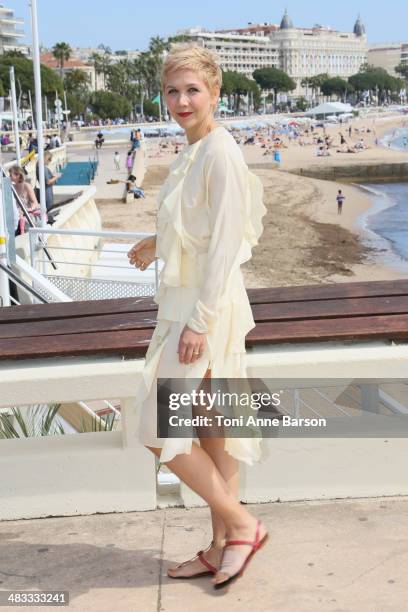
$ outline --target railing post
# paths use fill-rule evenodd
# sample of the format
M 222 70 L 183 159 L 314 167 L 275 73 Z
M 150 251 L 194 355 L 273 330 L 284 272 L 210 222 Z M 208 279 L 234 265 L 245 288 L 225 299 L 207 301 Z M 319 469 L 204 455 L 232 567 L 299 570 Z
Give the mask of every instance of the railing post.
M 361 407 L 363 412 L 379 413 L 380 403 L 379 390 L 379 386 L 376 384 L 372 384 L 364 385 L 364 384 L 360 386 L 361 392 Z
M 121 399 L 121 414 L 122 440 L 123 448 L 130 448 L 140 445 L 137 436 L 139 421 L 139 415 L 137 411 L 137 403 L 135 397 Z
M 4 215 L 4 190 L 3 177 L 1 173 L 0 178 L 0 263 L 7 264 L 7 256 L 6 243 L 7 239 Z M 0 268 L 0 307 L 5 306 L 10 306 L 9 282 L 7 274 L 2 270 Z
M 6 228 L 6 232 L 8 239 L 6 245 L 6 249 L 8 264 L 11 265 L 16 264 L 15 232 L 14 208 L 12 188 L 10 178 L 6 177 L 3 177 L 3 203 L 4 219 Z

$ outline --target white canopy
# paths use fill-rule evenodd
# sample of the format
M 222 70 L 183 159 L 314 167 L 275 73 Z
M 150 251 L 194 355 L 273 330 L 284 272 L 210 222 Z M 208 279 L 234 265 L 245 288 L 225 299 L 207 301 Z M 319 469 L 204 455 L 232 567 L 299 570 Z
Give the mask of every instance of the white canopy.
M 313 115 L 332 115 L 338 113 L 345 113 L 349 112 L 353 109 L 350 104 L 345 104 L 338 102 L 327 102 L 319 105 L 309 110 L 306 114 L 310 116 Z

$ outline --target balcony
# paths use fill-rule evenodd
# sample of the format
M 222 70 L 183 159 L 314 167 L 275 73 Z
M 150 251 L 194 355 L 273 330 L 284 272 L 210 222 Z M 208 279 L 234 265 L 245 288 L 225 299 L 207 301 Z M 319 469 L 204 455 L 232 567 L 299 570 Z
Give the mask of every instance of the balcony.
M 3 38 L 24 38 L 25 34 L 23 30 L 11 29 L 7 29 L 1 28 L 0 31 L 0 37 Z

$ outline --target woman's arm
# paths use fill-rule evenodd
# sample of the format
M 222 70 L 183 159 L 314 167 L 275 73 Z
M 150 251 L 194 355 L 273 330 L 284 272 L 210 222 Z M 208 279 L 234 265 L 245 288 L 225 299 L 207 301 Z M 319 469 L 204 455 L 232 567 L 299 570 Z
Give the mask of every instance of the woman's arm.
M 221 150 L 213 155 L 208 172 L 207 186 L 209 203 L 211 235 L 204 275 L 204 283 L 197 302 L 189 320 L 187 326 L 198 333 L 207 333 L 216 315 L 216 311 L 224 292 L 234 262 L 241 246 L 244 236 L 244 220 L 245 200 L 247 193 L 247 175 L 245 166 L 232 158 L 228 153 Z
M 47 179 L 46 182 L 46 186 L 51 186 L 55 184 L 59 177 L 58 175 L 51 175 L 51 178 Z
M 40 206 L 35 195 L 35 193 L 33 188 L 30 183 L 25 183 L 25 187 L 27 198 L 28 201 L 30 205 L 30 209 L 36 209 Z

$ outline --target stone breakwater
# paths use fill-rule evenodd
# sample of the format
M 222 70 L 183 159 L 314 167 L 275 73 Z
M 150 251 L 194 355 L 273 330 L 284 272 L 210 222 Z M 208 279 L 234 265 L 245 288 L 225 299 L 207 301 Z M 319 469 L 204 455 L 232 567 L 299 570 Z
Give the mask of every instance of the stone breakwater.
M 367 183 L 382 182 L 403 182 L 408 181 L 408 162 L 383 162 L 379 163 L 360 163 L 336 165 L 312 165 L 304 167 L 287 170 L 291 173 L 311 178 L 333 181 L 350 182 L 363 182 Z

